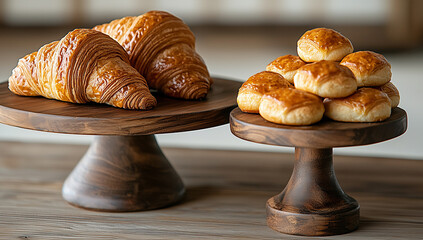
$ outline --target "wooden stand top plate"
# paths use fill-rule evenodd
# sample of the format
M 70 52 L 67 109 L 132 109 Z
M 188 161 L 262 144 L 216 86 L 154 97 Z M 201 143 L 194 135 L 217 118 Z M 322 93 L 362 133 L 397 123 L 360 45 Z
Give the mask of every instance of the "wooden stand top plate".
M 63 133 L 78 134 L 109 135 L 141 135 L 176 132 L 193 130 L 216 126 L 227 123 L 229 113 L 236 105 L 236 95 L 242 83 L 214 77 L 214 82 L 206 99 L 198 101 L 184 100 L 169 98 L 155 93 L 158 103 L 156 108 L 148 111 L 119 109 L 103 104 L 90 103 L 86 104 L 76 104 L 47 99 L 42 97 L 24 97 L 13 94 L 8 88 L 8 82 L 0 84 L 0 123 L 35 130 Z
M 326 118 L 315 124 L 308 126 L 291 126 L 272 123 L 267 121 L 257 114 L 244 113 L 238 108 L 234 109 L 230 114 L 231 128 L 233 134 L 243 139 L 259 143 L 282 146 L 316 148 L 326 148 L 365 145 L 379 142 L 391 139 L 400 135 L 406 131 L 407 127 L 407 113 L 399 107 L 392 109 L 391 117 L 384 121 L 371 123 L 349 123 L 333 121 Z

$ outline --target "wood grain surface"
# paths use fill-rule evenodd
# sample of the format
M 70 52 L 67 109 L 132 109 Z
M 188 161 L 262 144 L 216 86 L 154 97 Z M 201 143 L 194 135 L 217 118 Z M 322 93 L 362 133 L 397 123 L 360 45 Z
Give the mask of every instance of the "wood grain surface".
M 423 161 L 383 158 L 333 156 L 338 180 L 344 191 L 355 198 L 361 205 L 360 227 L 356 231 L 343 235 L 323 237 L 310 237 L 287 235 L 272 230 L 266 224 L 265 202 L 272 196 L 276 195 L 287 183 L 293 170 L 294 154 L 180 149 L 164 149 L 164 153 L 181 176 L 185 184 L 187 191 L 185 199 L 179 204 L 169 208 L 150 211 L 127 213 L 112 213 L 88 211 L 71 206 L 62 200 L 61 191 L 62 183 L 86 151 L 89 146 L 68 145 L 12 143 L 0 142 L 0 239 L 40 239 L 44 240 L 61 239 L 232 239 L 335 239 L 362 240 L 421 239 L 423 235 Z
M 243 139 L 259 143 L 284 146 L 299 147 L 324 148 L 352 146 L 370 144 L 379 142 L 394 138 L 404 133 L 407 128 L 407 117 L 406 112 L 402 109 L 397 107 L 392 110 L 391 117 L 385 121 L 372 123 L 349 123 L 333 121 L 326 118 L 315 124 L 308 126 L 291 126 L 272 123 L 267 121 L 257 114 L 244 113 L 238 108 L 234 109 L 230 115 L 231 131 L 237 136 Z
M 154 135 L 142 135 L 138 136 L 96 136 L 87 152 L 66 180 L 62 189 L 62 194 L 65 200 L 76 206 L 97 211 L 104 211 L 119 212 L 148 210 L 166 207 L 181 200 L 185 192 L 183 183 L 179 176 L 163 154 L 157 143 Z
M 356 200 L 344 193 L 339 184 L 336 178 L 333 166 L 333 159 L 332 148 L 323 149 L 305 148 L 295 148 L 295 160 L 293 172 L 284 190 L 279 194 L 269 199 L 266 204 L 267 218 L 268 226 L 280 232 L 298 235 L 315 236 L 321 236 L 342 234 L 350 232 L 358 228 L 359 224 L 359 205 Z
M 345 194 L 337 182 L 333 168 L 332 147 L 365 145 L 379 142 L 394 138 L 404 133 L 407 128 L 407 116 L 405 111 L 399 108 L 393 109 L 391 117 L 385 121 L 372 123 L 349 123 L 333 121 L 326 118 L 315 124 L 308 126 L 292 126 L 270 123 L 257 114 L 243 113 L 239 108 L 235 108 L 230 114 L 230 127 L 233 134 L 243 139 L 259 143 L 295 147 L 296 154 L 294 171 L 288 184 L 280 194 L 269 199 L 266 206 L 267 212 L 267 223 L 271 228 L 284 233 L 312 236 L 318 236 L 342 234 L 355 230 L 359 224 L 359 205 L 356 200 Z
M 156 94 L 158 104 L 156 108 L 148 111 L 118 109 L 104 104 L 91 103 L 87 104 L 76 104 L 47 99 L 42 97 L 26 97 L 18 96 L 9 91 L 7 82 L 0 84 L 0 123 L 35 130 L 63 133 L 103 135 L 139 135 L 176 132 L 194 130 L 221 125 L 227 123 L 229 113 L 236 105 L 236 97 L 238 90 L 242 83 L 218 78 L 214 78 L 214 83 L 206 99 L 202 101 L 194 101 L 175 99 Z

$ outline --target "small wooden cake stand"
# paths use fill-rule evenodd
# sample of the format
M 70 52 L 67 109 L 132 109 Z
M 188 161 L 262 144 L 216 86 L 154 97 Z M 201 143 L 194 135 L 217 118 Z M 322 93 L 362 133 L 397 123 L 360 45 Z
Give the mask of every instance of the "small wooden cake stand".
M 24 97 L 18 96 L 9 91 L 7 83 L 0 84 L 0 123 L 35 130 L 61 133 L 99 135 L 94 140 L 87 152 L 65 182 L 62 191 L 64 199 L 76 206 L 93 210 L 104 211 L 131 211 L 155 209 L 167 206 L 175 203 L 181 199 L 185 192 L 183 182 L 163 154 L 153 134 L 187 131 L 211 127 L 228 123 L 229 112 L 236 106 L 236 94 L 242 83 L 223 79 L 214 79 L 214 83 L 206 99 L 201 101 L 191 101 L 174 99 L 157 95 L 158 106 L 152 110 L 147 111 L 118 109 L 110 106 L 99 104 L 74 104 L 38 97 Z
M 325 119 L 311 126 L 291 126 L 275 124 L 264 120 L 260 115 L 244 113 L 237 107 L 230 114 L 230 125 L 232 133 L 238 137 L 253 142 L 275 145 L 295 147 L 295 162 L 293 172 L 287 185 L 281 193 L 267 200 L 267 220 L 268 226 L 277 231 L 290 234 L 315 236 L 324 235 L 332 235 L 345 233 L 355 230 L 359 224 L 359 205 L 356 200 L 344 193 L 338 183 L 334 172 L 332 152 L 333 147 L 355 146 L 376 143 L 397 137 L 406 131 L 407 125 L 407 119 L 406 112 L 399 108 L 393 109 L 391 117 L 383 122 L 371 123 L 343 123 Z

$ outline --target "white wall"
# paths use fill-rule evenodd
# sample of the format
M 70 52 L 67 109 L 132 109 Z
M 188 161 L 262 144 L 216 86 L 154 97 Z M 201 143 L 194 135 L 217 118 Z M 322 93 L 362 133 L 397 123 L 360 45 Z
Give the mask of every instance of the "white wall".
M 362 24 L 379 24 L 385 21 L 389 10 L 389 1 L 385 0 L 265 0 L 118 0 L 85 0 L 80 2 L 71 0 L 3 0 L 3 9 L 0 9 L 6 22 L 13 25 L 57 25 L 72 21 L 74 10 L 78 9 L 81 22 L 96 23 L 128 15 L 138 15 L 149 10 L 162 10 L 169 11 L 181 17 L 188 23 L 198 23 L 207 22 L 237 24 L 278 23 L 293 24 L 315 23 Z

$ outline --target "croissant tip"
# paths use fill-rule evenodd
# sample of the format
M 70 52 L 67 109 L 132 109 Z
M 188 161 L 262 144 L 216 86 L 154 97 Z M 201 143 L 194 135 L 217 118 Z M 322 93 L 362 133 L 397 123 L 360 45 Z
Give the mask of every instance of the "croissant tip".
M 204 100 L 207 96 L 207 92 L 203 92 L 205 93 L 196 94 L 198 95 L 192 96 L 192 98 L 190 99 L 197 100 Z
M 156 106 L 157 105 L 157 101 L 154 96 L 152 96 L 148 90 L 144 90 L 146 91 L 134 91 L 125 98 L 125 101 L 123 105 L 123 108 L 127 109 L 138 110 L 150 110 Z
M 156 108 L 157 102 L 155 98 L 146 98 L 142 100 L 137 107 L 139 108 L 137 109 L 146 110 L 150 110 L 154 108 L 155 106 Z
M 139 107 L 139 109 L 145 110 L 149 110 L 153 109 L 156 105 L 156 104 L 150 101 L 146 103 L 141 103 Z
M 207 86 L 201 86 L 203 87 L 197 88 L 194 92 L 193 90 L 192 94 L 187 94 L 186 97 L 185 95 L 186 99 L 197 100 L 202 100 L 206 98 L 209 91 L 209 87 Z

